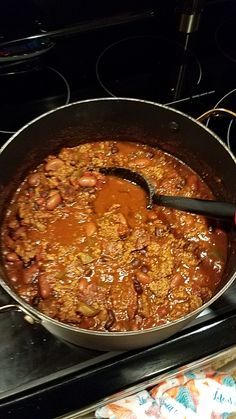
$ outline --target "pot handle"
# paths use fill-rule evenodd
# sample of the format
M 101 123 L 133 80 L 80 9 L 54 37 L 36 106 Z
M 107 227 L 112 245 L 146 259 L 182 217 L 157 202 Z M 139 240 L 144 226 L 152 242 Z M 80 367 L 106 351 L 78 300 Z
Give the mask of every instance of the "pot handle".
M 230 110 L 223 108 L 215 108 L 207 111 L 195 119 L 200 122 L 201 122 L 208 118 L 208 117 L 213 116 L 218 116 L 220 114 L 225 114 L 230 116 L 234 118 L 236 118 L 236 113 Z
M 24 318 L 28 323 L 32 324 L 37 323 L 41 323 L 41 320 L 37 317 L 31 313 L 29 312 L 23 307 L 17 304 L 9 304 L 0 307 L 0 314 L 3 313 L 14 310 L 20 312 L 21 312 L 24 314 Z

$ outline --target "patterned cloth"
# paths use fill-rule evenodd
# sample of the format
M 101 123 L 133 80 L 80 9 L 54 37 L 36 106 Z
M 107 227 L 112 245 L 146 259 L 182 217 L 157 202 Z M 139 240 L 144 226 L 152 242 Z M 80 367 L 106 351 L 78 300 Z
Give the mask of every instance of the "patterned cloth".
M 143 391 L 131 396 L 107 405 L 98 409 L 95 413 L 95 418 L 124 419 L 143 419 L 147 418 L 151 419 L 155 418 L 164 419 L 227 419 L 231 414 L 236 412 L 236 383 L 234 378 L 224 373 L 220 373 L 213 371 L 200 371 L 196 373 L 190 372 L 183 374 L 178 374 L 175 378 L 161 382 L 149 391 Z

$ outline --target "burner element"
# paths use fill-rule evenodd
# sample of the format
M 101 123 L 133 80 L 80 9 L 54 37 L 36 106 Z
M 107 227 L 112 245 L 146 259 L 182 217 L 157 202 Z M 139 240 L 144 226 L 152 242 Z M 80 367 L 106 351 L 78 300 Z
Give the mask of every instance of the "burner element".
M 232 17 L 232 20 L 229 19 L 223 22 L 217 29 L 215 35 L 216 43 L 219 49 L 224 56 L 230 60 L 234 62 L 236 62 L 236 50 L 235 46 L 236 32 L 236 23 L 235 18 L 233 19 Z
M 162 102 L 169 102 L 194 93 L 197 85 L 201 82 L 201 67 L 197 58 L 190 50 L 186 49 L 182 45 L 163 38 L 152 36 L 139 37 L 128 37 L 110 45 L 100 54 L 96 64 L 96 72 L 97 78 L 100 84 L 107 93 L 112 96 L 118 96 L 140 98 Z
M 1 118 L 0 133 L 6 134 L 10 134 L 15 132 L 29 121 L 42 114 L 58 107 L 69 103 L 70 99 L 70 87 L 66 79 L 59 71 L 52 67 L 36 67 L 28 71 L 21 72 L 14 72 L 0 75 L 0 81 L 1 99 L 0 112 Z
M 236 155 L 236 144 L 233 138 L 236 138 L 236 119 L 229 119 L 227 116 L 222 118 L 209 118 L 206 125 L 211 129 L 218 134 L 227 145 L 230 150 Z M 215 104 L 214 108 L 224 108 L 232 111 L 236 111 L 236 88 L 227 93 Z

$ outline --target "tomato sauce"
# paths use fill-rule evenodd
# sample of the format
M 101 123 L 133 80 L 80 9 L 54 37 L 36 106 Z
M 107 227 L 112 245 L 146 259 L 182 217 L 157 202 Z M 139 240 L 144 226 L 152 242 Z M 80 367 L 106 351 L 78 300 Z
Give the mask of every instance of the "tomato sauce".
M 219 224 L 201 216 L 157 206 L 147 210 L 147 199 L 145 191 L 138 186 L 113 176 L 105 176 L 99 172 L 99 167 L 127 167 L 144 175 L 160 193 L 207 199 L 213 199 L 213 194 L 201 178 L 182 162 L 158 149 L 139 143 L 107 141 L 86 143 L 73 148 L 64 148 L 56 155 L 51 155 L 28 175 L 16 193 L 7 213 L 2 234 L 5 269 L 15 291 L 27 302 L 45 314 L 66 323 L 87 329 L 102 331 L 124 331 L 145 329 L 173 321 L 195 310 L 214 295 L 221 280 L 227 256 L 227 235 Z

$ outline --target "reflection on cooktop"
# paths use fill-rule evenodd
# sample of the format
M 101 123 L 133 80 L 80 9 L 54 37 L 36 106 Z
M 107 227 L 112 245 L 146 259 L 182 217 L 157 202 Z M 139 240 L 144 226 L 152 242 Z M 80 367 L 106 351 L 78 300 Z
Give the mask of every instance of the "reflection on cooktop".
M 1 117 L 0 126 L 0 132 L 13 133 L 32 119 L 59 106 L 68 104 L 70 100 L 70 87 L 64 75 L 54 68 L 49 66 L 41 66 L 35 65 L 24 71 L 21 71 L 21 68 L 0 74 L 0 86 L 1 92 L 0 113 Z
M 235 18 L 231 18 L 223 21 L 219 26 L 216 31 L 215 36 L 217 45 L 222 54 L 231 61 L 236 63 L 236 52 L 235 47 L 236 31 Z
M 216 133 L 217 133 L 219 129 L 219 135 L 225 137 L 225 141 L 230 150 L 234 153 L 236 153 L 236 144 L 234 140 L 236 133 L 236 120 L 231 118 L 231 116 L 224 115 L 224 117 L 214 118 L 209 118 L 206 125 Z M 230 110 L 236 112 L 236 89 L 232 89 L 224 95 L 215 103 L 214 108 L 222 108 Z
M 33 325 L 24 320 L 22 313 L 14 312 L 0 313 L 0 333 L 1 337 L 0 356 L 0 399 L 10 392 L 13 392 L 23 386 L 32 385 L 32 382 L 37 381 L 37 384 L 50 381 L 50 376 L 55 379 L 55 374 L 57 378 L 69 373 L 71 367 L 76 366 L 76 370 L 91 364 L 112 356 L 112 354 L 106 355 L 97 351 L 78 347 L 56 338 L 48 332 L 40 325 Z M 0 288 L 0 304 L 1 306 L 10 302 L 10 297 Z
M 96 65 L 96 74 L 99 82 L 103 88 L 108 94 L 113 96 L 142 98 L 164 102 L 177 99 L 193 92 L 201 79 L 201 66 L 196 56 L 182 45 L 170 40 L 153 36 L 140 36 L 122 39 L 106 47 L 99 56 Z
M 9 395 L 24 389 L 31 388 L 40 384 L 47 384 L 56 379 L 64 377 L 73 372 L 78 371 L 91 366 L 97 365 L 101 362 L 114 358 L 121 353 L 115 352 L 100 352 L 75 346 L 64 341 L 58 339 L 48 332 L 40 325 L 32 325 L 23 319 L 22 314 L 15 312 L 1 314 L 0 329 L 1 340 L 0 353 L 0 399 L 4 398 Z M 201 313 L 198 317 L 184 328 L 187 329 L 198 326 L 210 321 L 235 312 L 236 306 L 236 283 L 228 289 L 226 293 L 213 304 Z M 0 290 L 0 305 L 9 303 L 10 299 L 4 290 Z

